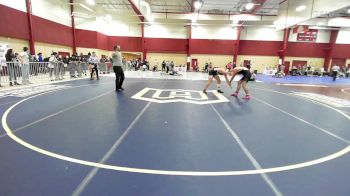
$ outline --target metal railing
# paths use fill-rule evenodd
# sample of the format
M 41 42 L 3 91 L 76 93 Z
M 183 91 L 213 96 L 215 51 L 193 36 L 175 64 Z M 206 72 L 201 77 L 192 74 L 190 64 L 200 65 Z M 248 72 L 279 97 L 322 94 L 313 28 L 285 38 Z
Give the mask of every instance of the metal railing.
M 48 62 L 31 62 L 28 64 L 22 64 L 18 62 L 8 62 L 4 63 L 1 67 L 0 74 L 0 84 L 6 84 L 14 85 L 19 83 L 23 84 L 27 84 L 35 82 L 41 80 L 54 81 L 71 78 L 78 78 L 90 75 L 90 68 L 89 64 L 85 62 L 72 61 L 68 64 L 61 62 L 50 63 Z M 98 63 L 98 71 L 102 74 L 113 72 L 111 63 Z

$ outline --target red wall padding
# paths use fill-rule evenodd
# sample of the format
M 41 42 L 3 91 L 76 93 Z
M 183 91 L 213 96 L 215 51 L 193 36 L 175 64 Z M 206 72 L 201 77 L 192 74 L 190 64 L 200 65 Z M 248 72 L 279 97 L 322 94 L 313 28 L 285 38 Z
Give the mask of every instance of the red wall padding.
M 293 42 L 289 42 L 287 51 L 286 56 L 299 57 L 307 57 L 324 58 L 326 53 L 325 54 L 326 50 L 325 49 L 329 47 L 329 44 L 325 43 L 311 43 Z
M 73 39 L 71 27 L 67 26 L 47 20 L 33 15 L 32 17 L 34 37 L 35 41 L 54 44 L 62 45 L 67 46 L 73 46 Z
M 90 48 L 97 48 L 97 32 L 95 31 L 84 30 L 76 29 L 76 43 L 77 47 Z
M 336 44 L 333 51 L 333 57 L 336 58 L 344 58 L 349 59 L 350 57 L 350 44 Z
M 105 35 L 98 32 L 97 33 L 97 47 L 98 49 L 107 50 L 112 50 L 109 47 L 109 37 Z
M 199 39 L 192 39 L 191 42 L 191 53 L 194 54 L 216 54 L 229 55 L 233 55 L 234 53 L 234 47 L 235 41 L 233 40 L 217 40 Z
M 29 30 L 27 18 L 27 14 L 23 12 L 17 10 L 0 4 L 0 12 L 1 16 L 0 21 L 0 36 L 10 37 L 14 38 L 21 39 L 29 40 Z
M 187 53 L 187 39 L 176 39 L 158 38 L 145 38 L 145 48 L 147 52 L 166 52 L 183 53 Z
M 113 50 L 113 48 L 115 45 L 119 45 L 121 46 L 121 50 L 125 51 L 136 52 L 140 52 L 142 51 L 141 40 L 142 40 L 141 37 L 132 37 L 114 36 L 109 36 L 108 41 L 109 39 L 109 45 L 108 43 L 109 50 Z
M 282 49 L 283 42 L 281 41 L 260 41 L 246 40 L 242 40 L 240 41 L 239 50 L 239 55 L 250 55 L 269 56 L 278 56 L 278 52 Z

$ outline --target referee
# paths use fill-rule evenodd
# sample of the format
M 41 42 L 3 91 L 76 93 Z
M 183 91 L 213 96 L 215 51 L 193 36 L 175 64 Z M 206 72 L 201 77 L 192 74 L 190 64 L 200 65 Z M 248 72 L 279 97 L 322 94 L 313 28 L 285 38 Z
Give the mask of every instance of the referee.
M 122 85 L 125 77 L 124 76 L 124 72 L 122 68 L 122 56 L 120 51 L 120 47 L 121 46 L 117 45 L 115 46 L 114 47 L 114 52 L 112 55 L 113 71 L 115 72 L 116 78 L 115 83 L 116 87 L 116 91 L 121 91 L 125 89 L 121 87 L 123 86 Z

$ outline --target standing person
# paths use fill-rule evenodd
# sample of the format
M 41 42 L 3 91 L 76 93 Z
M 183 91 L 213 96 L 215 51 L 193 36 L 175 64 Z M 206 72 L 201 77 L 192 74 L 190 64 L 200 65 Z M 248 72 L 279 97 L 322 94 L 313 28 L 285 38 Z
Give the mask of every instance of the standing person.
M 124 80 L 124 72 L 122 68 L 122 55 L 120 51 L 120 47 L 121 46 L 118 45 L 114 46 L 114 52 L 112 55 L 113 70 L 114 70 L 116 78 L 115 83 L 116 87 L 116 91 L 121 91 L 125 89 L 121 87 L 123 86 L 122 85 Z
M 43 62 L 43 57 L 41 52 L 39 53 L 38 54 L 38 62 Z
M 99 61 L 98 57 L 97 57 L 95 52 L 92 52 L 92 54 L 89 58 L 88 60 L 89 64 L 93 65 L 92 66 L 91 71 L 91 75 L 90 80 L 93 80 L 93 73 L 96 72 L 96 77 L 98 81 L 99 79 L 98 70 L 97 66 Z
M 338 72 L 340 69 L 340 67 L 339 66 L 335 64 L 332 68 L 332 71 L 333 81 L 336 81 L 337 76 Z
M 231 84 L 234 78 L 237 74 L 242 74 L 243 76 L 241 80 L 239 82 L 238 80 L 237 88 L 235 92 L 236 93 L 231 94 L 231 96 L 237 97 L 239 92 L 242 86 L 245 92 L 246 96 L 242 98 L 248 100 L 252 97 L 249 94 L 249 89 L 248 91 L 247 84 L 248 82 L 251 77 L 250 67 L 248 64 L 247 67 L 237 67 L 232 70 L 232 76 L 230 80 L 230 84 Z
M 207 91 L 206 91 L 209 87 L 213 80 L 214 78 L 217 82 L 217 92 L 219 93 L 223 93 L 225 92 L 221 91 L 221 81 L 219 75 L 220 74 L 224 75 L 227 83 L 230 87 L 231 85 L 229 81 L 227 76 L 228 74 L 229 73 L 224 70 L 225 69 L 213 67 L 212 66 L 211 62 L 208 66 L 209 72 L 208 71 L 209 76 L 208 78 L 208 82 L 203 91 L 203 93 L 207 94 Z
M 49 68 L 50 81 L 54 81 L 53 77 L 53 73 L 54 71 L 56 77 L 57 68 L 58 64 L 57 53 L 55 52 L 54 51 L 51 55 L 50 59 L 49 60 L 48 68 Z M 57 81 L 57 78 L 56 79 Z
M 27 84 L 31 84 L 29 80 L 30 67 L 29 62 L 29 57 L 30 59 L 28 52 L 28 47 L 24 47 L 23 50 L 24 51 L 19 54 L 19 60 L 21 64 L 22 76 L 22 83 L 23 85 Z
M 162 65 L 162 72 L 164 72 L 166 68 L 166 65 L 165 60 L 163 60 Z
M 13 49 L 8 49 L 6 54 L 5 56 L 9 73 L 9 76 L 10 86 L 14 86 L 13 85 L 12 81 L 14 81 L 14 85 L 19 85 L 21 84 L 17 83 L 17 78 L 15 68 L 16 58 L 13 52 Z
M 170 68 L 170 62 L 168 60 L 166 63 L 166 73 L 168 73 Z

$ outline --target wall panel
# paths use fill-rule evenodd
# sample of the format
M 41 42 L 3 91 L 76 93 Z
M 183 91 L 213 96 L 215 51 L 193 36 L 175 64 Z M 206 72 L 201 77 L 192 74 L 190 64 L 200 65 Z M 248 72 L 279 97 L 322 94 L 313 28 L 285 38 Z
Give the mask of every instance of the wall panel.
M 0 37 L 0 43 L 7 44 L 10 46 L 8 47 L 13 49 L 15 53 L 18 52 L 16 53 L 22 52 L 24 46 L 25 47 L 29 47 L 29 43 L 28 40 L 17 39 L 6 37 Z
M 176 39 L 156 38 L 145 38 L 145 48 L 147 52 L 159 52 L 178 53 L 187 53 L 187 40 L 185 39 Z
M 177 66 L 181 64 L 186 64 L 187 60 L 187 55 L 185 54 L 167 53 L 148 53 L 147 55 L 147 59 L 150 63 L 151 66 L 158 64 L 158 69 L 161 69 L 161 64 L 163 61 L 163 60 L 171 62 L 172 61 L 174 62 L 175 66 Z
M 242 67 L 244 60 L 250 60 L 251 62 L 251 69 L 254 70 L 258 70 L 258 73 L 263 73 L 265 69 L 266 68 L 271 67 L 275 67 L 277 66 L 279 61 L 279 57 L 277 56 L 264 56 L 246 55 L 239 55 L 237 61 L 237 65 Z
M 23 39 L 29 40 L 29 32 L 28 27 L 27 16 L 25 12 L 22 12 L 3 5 L 0 5 L 0 11 L 1 15 L 0 22 L 0 36 L 10 37 L 14 38 Z
M 234 47 L 235 41 L 233 40 L 214 40 L 196 39 L 192 39 L 191 42 L 191 53 L 196 54 L 210 54 L 229 55 L 233 55 L 234 51 Z
M 50 57 L 53 51 L 54 52 L 66 52 L 70 53 L 71 56 L 72 54 L 72 47 L 60 45 L 51 44 L 47 43 L 37 42 L 35 44 L 35 50 L 37 55 L 40 51 L 42 53 L 44 57 Z
M 206 62 L 212 62 L 213 66 L 217 67 L 221 67 L 223 68 L 229 63 L 233 61 L 233 56 L 231 55 L 210 55 L 198 54 L 195 54 L 191 55 L 192 60 L 193 59 L 197 59 L 198 65 L 201 71 L 204 67 Z
M 283 42 L 277 41 L 256 41 L 246 40 L 242 40 L 241 42 L 240 40 L 240 45 L 239 54 L 242 55 L 248 55 L 267 56 L 278 56 L 278 52 L 281 50 Z
M 72 46 L 73 44 L 73 39 L 71 27 L 56 23 L 46 19 L 35 16 L 33 16 L 33 27 L 34 37 L 35 41 L 36 41 L 55 44 L 68 46 Z
M 303 57 L 313 57 L 324 58 L 326 50 L 324 49 L 328 48 L 328 44 L 324 43 L 310 43 L 294 42 L 290 42 L 288 45 L 286 56 Z

